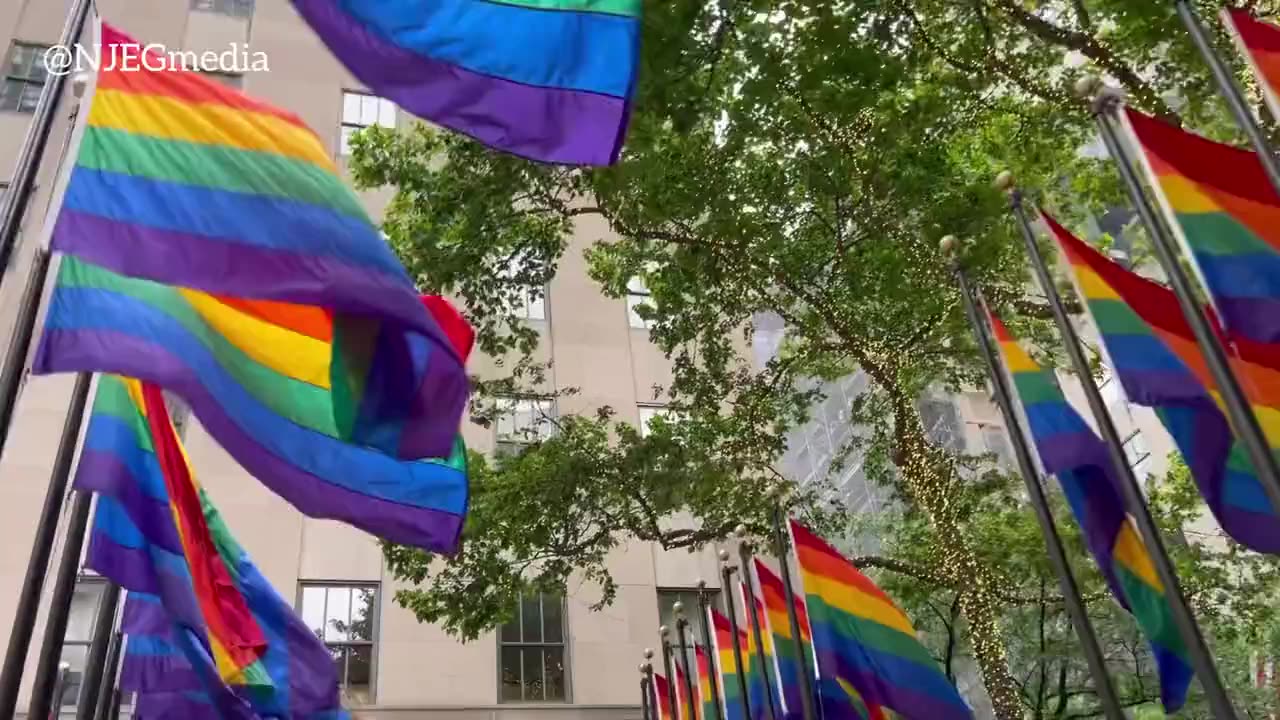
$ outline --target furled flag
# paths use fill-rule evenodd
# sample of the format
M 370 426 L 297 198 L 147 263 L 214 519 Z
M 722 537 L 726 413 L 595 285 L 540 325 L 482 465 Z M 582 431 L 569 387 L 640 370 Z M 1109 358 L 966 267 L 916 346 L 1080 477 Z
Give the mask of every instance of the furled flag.
M 248 97 L 198 73 L 167 69 L 168 64 L 144 61 L 141 69 L 112 61 L 101 63 L 86 121 L 53 230 L 52 249 L 119 274 L 173 286 L 172 294 L 191 300 L 177 309 L 157 308 L 115 286 L 96 288 L 118 316 L 139 313 L 148 336 L 76 313 L 66 313 L 47 331 L 37 372 L 112 371 L 155 382 L 183 396 L 202 420 L 210 412 L 209 389 L 190 365 L 196 361 L 228 368 L 250 362 L 255 378 L 237 376 L 238 382 L 274 392 L 269 419 L 281 425 L 296 414 L 323 421 L 329 435 L 406 460 L 449 455 L 469 392 L 462 359 L 419 298 L 414 283 L 340 176 L 325 144 L 294 115 Z M 103 23 L 100 49 L 107 58 L 139 48 L 131 38 Z M 217 335 L 235 335 L 245 342 L 231 345 L 190 344 L 202 328 Z M 221 302 L 226 297 L 304 305 L 307 310 L 266 303 Z M 131 364 L 148 370 L 133 372 L 111 366 Z M 285 334 L 270 327 L 282 324 L 294 332 Z
M 1248 151 L 1208 140 L 1127 108 L 1122 116 L 1141 150 L 1140 156 L 1175 233 L 1184 243 L 1225 327 L 1231 334 L 1260 343 L 1280 344 L 1280 200 L 1256 156 Z
M 683 657 L 677 657 L 672 665 L 675 678 L 674 692 L 677 699 L 678 716 L 679 720 L 696 720 L 687 690 L 685 669 L 682 667 Z
M 703 720 L 712 720 L 721 716 L 714 704 L 716 695 L 712 691 L 713 671 L 708 650 L 699 645 L 694 645 L 696 659 L 698 683 L 697 681 L 699 712 Z
M 655 704 L 658 710 L 658 718 L 661 720 L 676 720 L 672 704 L 672 690 L 666 677 L 654 672 L 653 677 L 654 696 Z
M 807 604 L 819 674 L 825 681 L 834 678 L 848 684 L 865 702 L 889 709 L 906 717 L 939 720 L 973 718 L 972 712 L 927 650 L 917 641 L 912 623 L 893 601 L 828 543 L 792 519 L 790 528 Z
M 1269 110 L 1273 117 L 1280 117 L 1280 27 L 1257 19 L 1247 10 L 1239 8 L 1224 8 L 1221 13 L 1223 24 L 1233 35 L 1242 54 L 1249 63 L 1256 76 Z
M 995 338 L 1044 470 L 1057 476 L 1090 551 L 1118 603 L 1131 612 L 1150 645 L 1161 681 L 1161 699 L 1167 713 L 1174 713 L 1184 704 L 1192 674 L 1185 646 L 1174 622 L 1162 583 L 1157 576 L 1145 546 L 1127 515 L 1110 469 L 1110 459 L 1104 445 L 1066 400 L 1052 370 L 1041 368 L 1016 341 L 1001 321 L 991 313 L 987 314 Z
M 1203 497 L 1223 530 L 1238 541 L 1259 552 L 1280 553 L 1280 523 L 1242 446 L 1236 441 L 1222 409 L 1213 378 L 1171 290 L 1119 266 L 1045 215 L 1044 219 L 1060 248 L 1102 339 L 1106 360 L 1131 402 L 1154 408 L 1185 458 Z M 1247 388 L 1274 388 L 1280 406 L 1280 371 L 1234 357 L 1234 363 Z M 1254 412 L 1262 423 L 1280 430 L 1280 410 L 1255 403 Z
M 249 472 L 306 515 L 343 521 L 392 541 L 449 554 L 457 549 L 467 504 L 465 453 L 454 425 L 455 448 L 447 460 L 403 461 L 342 440 L 327 410 L 329 391 L 320 384 L 326 371 L 328 339 L 333 329 L 324 313 L 302 306 L 224 298 L 119 275 L 72 257 L 64 257 L 47 314 L 46 330 L 34 364 L 45 371 L 98 370 L 149 380 L 173 390 L 189 402 L 205 429 Z M 106 463 L 118 449 L 112 436 L 98 445 L 91 428 L 88 446 L 104 450 Z
M 725 720 L 746 720 L 744 701 L 739 677 L 740 673 L 734 651 L 734 636 L 730 622 L 721 612 L 709 607 L 708 614 L 713 631 L 712 636 L 713 649 L 721 675 L 721 694 L 725 709 Z M 744 656 L 744 664 L 746 664 L 746 634 L 739 628 L 737 646 Z
M 132 593 L 153 594 L 173 624 L 172 638 L 209 693 L 228 685 L 258 713 L 298 719 L 339 709 L 337 678 L 329 652 L 247 558 L 193 477 L 183 449 L 171 424 L 160 388 L 134 380 L 105 375 L 99 379 L 98 392 L 76 479 L 76 489 L 99 494 L 87 565 Z
M 639 61 L 641 0 L 436 0 L 428 4 L 393 0 L 292 0 L 294 7 L 342 63 L 367 87 L 417 116 L 468 135 L 493 148 L 549 163 L 604 165 L 615 163 L 625 136 Z

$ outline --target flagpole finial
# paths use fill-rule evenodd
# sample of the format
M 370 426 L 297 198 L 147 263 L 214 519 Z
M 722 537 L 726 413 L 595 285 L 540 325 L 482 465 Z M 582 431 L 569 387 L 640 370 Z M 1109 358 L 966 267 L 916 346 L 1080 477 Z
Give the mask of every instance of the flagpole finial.
M 1006 170 L 999 173 L 996 177 L 994 183 L 997 190 L 1006 193 L 1012 192 L 1016 187 L 1016 183 L 1014 175 L 1010 171 Z
M 723 564 L 729 562 L 731 556 L 728 550 L 722 549 L 719 553 L 719 558 Z
M 1075 82 L 1074 87 L 1075 93 L 1083 99 L 1092 101 L 1105 85 L 1099 76 L 1091 74 L 1086 74 L 1081 77 Z
M 651 663 L 646 662 L 639 664 L 639 672 L 643 675 L 647 675 L 651 667 Z
M 741 523 L 736 526 L 734 530 L 734 534 L 740 538 L 746 536 L 748 532 L 747 527 Z
M 661 625 L 659 629 L 660 635 L 665 638 L 670 634 L 670 628 L 666 625 Z
M 684 606 L 681 601 L 677 601 L 673 604 L 672 609 L 673 613 L 678 617 L 683 616 L 684 612 Z
M 647 660 L 651 660 L 654 656 L 655 652 L 653 648 L 645 648 L 642 653 L 644 658 Z
M 957 237 L 953 235 L 946 235 L 939 241 L 939 249 L 943 256 L 949 258 L 953 256 L 959 245 L 959 241 Z

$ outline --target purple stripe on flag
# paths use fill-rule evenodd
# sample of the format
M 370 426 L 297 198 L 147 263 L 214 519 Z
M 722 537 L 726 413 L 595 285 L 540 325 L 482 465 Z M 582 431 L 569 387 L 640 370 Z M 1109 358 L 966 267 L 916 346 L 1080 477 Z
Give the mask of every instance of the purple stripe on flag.
M 630 112 L 630 102 L 620 98 L 586 92 L 529 86 L 477 73 L 447 63 L 428 59 L 376 36 L 330 0 L 293 0 L 293 5 L 344 65 L 369 88 L 418 116 L 470 136 L 491 147 L 536 160 L 552 163 L 606 165 L 615 162 L 620 151 Z
M 167 636 L 171 630 L 172 620 L 158 600 L 152 601 L 144 601 L 135 599 L 141 594 L 136 592 L 128 594 L 122 616 L 121 631 L 127 634 L 139 634 L 161 636 Z
M 425 508 L 413 507 L 365 495 L 326 482 L 268 452 L 232 420 L 182 359 L 163 348 L 128 335 L 104 331 L 74 331 L 48 330 L 42 340 L 37 365 L 50 372 L 109 372 L 154 382 L 185 397 L 209 433 L 253 475 L 309 517 L 341 520 L 396 543 L 446 551 L 456 548 L 462 526 L 461 516 Z
M 1243 298 L 1225 297 L 1220 294 L 1214 296 L 1214 301 L 1234 333 L 1265 343 L 1280 343 L 1280 298 L 1261 297 Z
M 204 686 L 200 677 L 194 672 L 186 661 L 178 656 L 154 655 L 136 655 L 130 654 L 125 657 L 122 663 L 119 682 L 121 691 L 145 693 L 196 691 L 202 691 Z
M 165 598 L 169 605 L 167 609 L 171 616 L 194 627 L 204 627 L 203 616 L 199 608 L 189 577 L 179 577 L 163 569 L 146 549 L 125 547 L 115 542 L 103 532 L 95 529 L 92 534 L 86 565 L 128 591 L 147 593 Z
M 128 467 L 114 454 L 100 450 L 84 449 L 81 454 L 76 473 L 75 486 L 79 490 L 96 492 L 114 498 L 126 511 L 130 518 L 147 540 L 173 553 L 180 555 L 184 552 L 173 521 L 171 507 L 166 503 L 161 503 L 145 494 L 139 481 L 134 478 Z
M 137 720 L 164 720 L 170 718 L 182 718 L 182 720 L 222 720 L 222 716 L 212 704 L 204 700 L 199 700 L 182 693 L 155 693 L 139 695 L 135 703 L 133 717 Z
M 857 689 L 865 701 L 873 702 L 910 718 L 927 718 L 931 720 L 972 720 L 973 715 L 967 706 L 944 701 L 932 695 L 899 685 L 889 683 L 877 674 L 858 668 L 838 653 L 828 650 L 818 650 L 818 661 L 821 668 L 834 668 L 838 677 L 848 682 Z

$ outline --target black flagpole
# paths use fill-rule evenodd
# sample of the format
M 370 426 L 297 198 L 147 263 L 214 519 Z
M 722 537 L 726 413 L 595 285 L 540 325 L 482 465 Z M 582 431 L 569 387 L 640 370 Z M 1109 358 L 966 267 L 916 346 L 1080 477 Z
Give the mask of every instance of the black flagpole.
M 40 95 L 11 180 L 11 186 L 0 207 L 0 280 L 7 269 L 15 248 L 21 225 L 35 188 L 35 182 L 44 157 L 56 118 L 56 112 L 67 78 L 66 73 L 58 72 L 50 75 Z M 81 36 L 92 5 L 92 0 L 75 0 L 63 26 L 59 42 L 60 47 L 71 51 L 70 58 L 75 61 L 74 45 Z
M 756 595 L 751 570 L 752 547 L 745 537 L 747 530 L 744 525 L 740 525 L 734 530 L 739 540 L 739 551 L 744 608 L 755 643 L 757 658 L 761 667 L 761 677 L 766 691 L 765 695 L 770 717 L 780 720 L 782 715 L 778 711 L 778 704 L 774 696 L 774 689 L 769 670 L 768 658 L 765 652 L 761 627 L 761 622 L 755 600 Z
M 652 670 L 651 662 L 646 657 L 646 661 L 641 663 L 639 667 L 641 675 L 640 685 L 642 717 L 643 720 L 654 720 L 651 714 L 649 693 L 650 683 L 650 677 Z M 649 656 L 652 656 L 652 650 L 647 650 Z
M 1030 451 L 1020 421 L 1015 412 L 1010 389 L 988 332 L 986 323 L 976 308 L 968 279 L 956 255 L 956 238 L 949 236 L 942 240 L 942 254 L 949 259 L 961 293 L 963 307 L 986 365 L 1014 452 L 1047 546 L 1050 561 L 1058 578 L 1065 605 L 1080 641 L 1105 715 L 1111 720 L 1125 720 L 1125 715 L 1106 667 L 1105 658 L 1081 597 Z
M 748 718 L 752 717 L 745 669 L 739 639 L 739 632 L 734 604 L 732 596 L 732 576 L 736 569 L 729 562 L 730 556 L 728 550 L 721 550 L 719 555 L 721 562 L 721 567 L 726 615 L 729 621 L 732 637 L 733 652 L 740 688 L 744 711 L 744 717 Z
M 680 720 L 678 704 L 676 696 L 676 688 L 675 677 L 672 670 L 672 658 L 671 645 L 669 641 L 670 630 L 668 626 L 663 625 L 659 628 L 661 639 L 661 643 L 668 695 L 668 699 L 670 703 L 672 717 Z M 660 707 L 661 701 L 659 696 L 658 701 Z M 658 711 L 661 712 L 661 706 Z
M 1118 485 L 1130 513 L 1136 521 L 1158 577 L 1163 584 L 1176 626 L 1186 645 L 1191 662 L 1200 680 L 1216 720 L 1237 720 L 1236 712 L 1226 693 L 1199 627 L 1182 591 L 1176 571 L 1125 454 L 1122 443 L 1091 373 L 1076 332 L 1068 317 L 1038 246 L 1017 189 L 1010 188 L 1011 207 L 1020 229 L 1035 273 L 1048 302 L 1074 371 L 1077 375 L 1109 455 Z
M 783 511 L 785 488 L 779 485 L 773 519 L 776 550 L 776 556 L 779 560 L 780 572 L 785 594 L 789 622 L 798 660 L 801 667 L 801 696 L 803 716 L 804 720 L 818 720 L 818 713 L 815 705 L 814 678 L 811 674 L 815 668 L 810 667 L 807 660 L 803 638 L 796 609 L 797 603 L 789 563 L 787 531 L 784 527 L 785 515 Z
M 91 374 L 82 373 L 77 376 L 68 413 L 64 425 L 52 473 L 36 531 L 32 549 L 14 617 L 3 666 L 0 670 L 0 718 L 12 717 L 16 709 L 18 694 L 37 616 L 40 600 L 57 530 L 58 521 L 70 476 L 77 443 L 91 384 Z
M 697 585 L 699 610 L 700 608 L 703 642 L 708 660 L 708 668 L 711 692 L 715 718 L 706 718 L 702 720 L 723 720 L 723 711 L 719 690 L 719 684 L 721 680 L 718 667 L 718 658 L 713 650 L 714 646 L 711 633 L 707 585 L 705 579 L 699 579 Z
M 1210 42 L 1207 32 L 1187 0 L 1175 0 L 1176 10 L 1196 46 L 1208 65 L 1220 92 L 1226 101 L 1236 122 L 1244 131 L 1246 136 L 1253 147 L 1275 192 L 1280 195 L 1280 165 L 1230 71 Z
M 1191 282 L 1180 263 L 1175 241 L 1151 204 L 1112 123 L 1116 116 L 1120 100 L 1113 90 L 1104 89 L 1096 78 L 1087 77 L 1078 82 L 1076 89 L 1083 96 L 1093 98 L 1093 112 L 1101 134 L 1148 233 L 1160 264 L 1178 301 L 1179 307 L 1191 328 L 1215 383 L 1219 389 L 1232 428 L 1241 441 L 1273 508 L 1280 514 L 1280 469 L 1237 378 L 1230 368 L 1228 354 L 1210 325 L 1192 288 Z
M 696 671 L 696 667 L 690 667 L 688 661 L 685 630 L 688 625 L 688 621 L 684 616 L 683 602 L 676 601 L 673 606 L 673 613 L 676 617 L 677 639 L 679 644 L 681 655 L 685 662 L 684 682 L 691 718 L 685 720 L 692 720 L 697 717 L 697 705 L 693 685 L 693 676 Z
M 113 640 L 120 593 L 120 587 L 109 581 L 104 586 L 98 605 L 84 671 L 81 681 L 79 697 L 76 714 L 76 720 L 93 720 L 98 703 L 100 690 L 106 673 L 107 657 Z
M 99 691 L 94 714 L 94 720 L 109 720 L 112 711 L 111 701 L 117 697 L 118 672 L 124 641 L 124 636 L 119 630 L 112 634 L 110 649 L 107 656 L 106 665 L 103 675 L 104 680 L 101 684 Z

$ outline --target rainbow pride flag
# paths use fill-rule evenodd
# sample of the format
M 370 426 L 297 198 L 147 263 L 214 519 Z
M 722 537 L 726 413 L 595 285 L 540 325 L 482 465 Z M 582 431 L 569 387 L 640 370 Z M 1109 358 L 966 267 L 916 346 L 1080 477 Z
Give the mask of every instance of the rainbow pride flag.
M 682 665 L 683 657 L 677 657 L 673 664 L 673 670 L 675 677 L 675 683 L 674 692 L 677 699 L 676 705 L 678 710 L 678 720 L 696 720 L 686 688 L 686 674 Z
M 832 680 L 849 685 L 864 702 L 890 709 L 904 716 L 945 720 L 949 718 L 971 719 L 973 714 L 926 649 L 917 641 L 912 623 L 893 601 L 826 542 L 793 519 L 789 525 L 807 603 L 819 678 L 829 685 Z
M 1043 215 L 1071 270 L 1078 290 L 1098 328 L 1108 363 L 1131 402 L 1154 408 L 1186 459 L 1203 497 L 1223 530 L 1236 540 L 1259 552 L 1280 553 L 1280 523 L 1245 453 L 1235 439 L 1221 406 L 1221 398 L 1192 332 L 1171 290 L 1121 267 L 1069 232 L 1051 217 Z M 1234 363 L 1247 388 L 1280 387 L 1280 372 L 1236 357 Z M 1255 415 L 1277 435 L 1280 430 L 1280 410 L 1255 404 Z
M 734 635 L 728 618 L 713 608 L 708 608 L 708 618 L 713 630 L 713 647 L 720 671 L 721 691 L 725 712 L 725 720 L 746 720 L 745 706 L 739 679 L 740 672 L 734 652 Z M 738 635 L 738 646 L 743 654 L 744 664 L 750 663 L 746 652 L 747 642 L 746 633 L 739 628 Z
M 672 690 L 667 678 L 660 674 L 654 672 L 653 677 L 654 696 L 655 706 L 658 710 L 658 717 L 662 720 L 677 720 L 674 714 L 672 702 Z
M 784 717 L 799 717 L 802 710 L 802 693 L 801 674 L 806 673 L 813 678 L 813 667 L 812 643 L 807 613 L 802 598 L 795 597 L 795 610 L 800 628 L 804 656 L 797 652 L 787 607 L 785 586 L 781 578 L 770 570 L 759 558 L 754 558 L 753 566 L 764 607 L 762 615 L 766 631 L 772 638 L 773 656 Z M 816 678 L 811 685 L 816 688 Z
M 699 710 L 700 716 L 705 720 L 712 720 L 719 716 L 715 704 L 715 694 L 713 694 L 711 684 L 714 680 L 714 672 L 708 650 L 699 645 L 695 645 L 695 656 L 697 667 L 697 683 Z
M 1236 8 L 1224 8 L 1221 12 L 1221 18 L 1224 25 L 1233 36 L 1242 54 L 1250 65 L 1255 75 L 1269 109 L 1274 117 L 1280 117 L 1280 27 L 1257 19 L 1247 10 Z
M 1182 240 L 1227 329 L 1233 334 L 1260 343 L 1280 344 L 1280 200 L 1254 153 L 1203 138 L 1127 108 L 1122 116 L 1137 143 L 1151 183 L 1176 235 Z
M 1139 535 L 1128 518 L 1110 470 L 1110 460 L 1104 445 L 1066 400 L 1052 370 L 1041 368 L 1016 341 L 1001 321 L 989 311 L 988 318 L 1028 427 L 1045 471 L 1057 476 L 1093 557 L 1118 602 L 1131 613 L 1151 646 L 1161 681 L 1161 699 L 1167 713 L 1175 712 L 1184 704 L 1192 674 L 1184 644 L 1177 629 L 1161 583 Z
M 403 0 L 292 0 L 293 6 L 351 73 L 369 88 L 417 116 L 468 135 L 493 148 L 544 162 L 604 165 L 616 162 L 626 131 L 639 61 L 641 0 L 436 0 L 428 4 Z
M 305 392 L 314 412 L 325 412 L 338 438 L 408 460 L 449 455 L 468 394 L 463 362 L 432 315 L 423 306 L 410 277 L 344 182 L 321 140 L 293 114 L 271 107 L 192 71 L 135 69 L 121 63 L 103 61 L 52 236 L 52 249 L 123 275 L 224 297 L 273 301 L 323 308 L 328 321 L 304 320 L 302 336 L 284 340 L 269 331 L 253 336 L 265 373 L 292 392 Z M 87 357 L 146 352 L 171 362 L 185 351 L 153 336 L 118 349 L 110 327 L 88 325 L 59 328 L 54 347 L 75 343 Z M 101 50 L 106 59 L 139 45 L 109 24 L 101 25 Z M 247 335 L 257 333 L 252 312 L 212 317 Z M 314 324 L 325 326 L 319 337 L 304 330 Z
M 135 610 L 151 619 L 138 623 L 153 630 L 171 622 L 173 644 L 190 667 L 184 689 L 198 682 L 221 709 L 234 694 L 260 715 L 306 717 L 339 709 L 337 677 L 328 651 L 276 592 L 244 553 L 191 473 L 188 460 L 170 422 L 160 388 L 131 379 L 103 375 L 99 381 L 88 437 L 115 440 L 114 454 L 87 440 L 76 476 L 76 489 L 99 493 L 87 565 L 131 592 L 155 596 L 159 602 Z M 157 652 L 161 664 L 150 676 L 176 682 L 172 660 Z
M 407 462 L 343 441 L 328 411 L 328 392 L 316 384 L 327 368 L 323 337 L 331 330 L 322 312 L 302 306 L 226 298 L 119 275 L 72 257 L 63 258 L 34 366 L 42 371 L 101 371 L 136 377 L 170 388 L 189 403 L 205 429 L 248 471 L 307 516 L 340 520 L 395 542 L 451 554 L 457 548 L 467 505 L 466 449 L 457 441 L 448 460 Z M 117 435 L 103 424 L 101 440 L 90 429 L 88 450 L 102 449 L 103 454 L 86 453 L 86 461 L 116 467 Z M 291 379 L 275 369 L 285 367 L 309 371 Z M 116 412 L 128 418 L 128 407 Z
M 770 688 L 776 688 L 775 654 L 771 635 L 764 624 L 765 610 L 763 603 L 753 596 L 744 582 L 739 582 L 739 593 L 742 604 L 746 627 L 747 648 L 744 652 L 744 661 L 748 674 L 748 689 L 752 715 L 763 720 L 770 719 L 779 708 L 774 708 L 777 700 Z M 761 623 L 760 630 L 760 650 L 757 646 L 751 619 L 752 609 L 750 603 L 754 606 L 754 612 Z M 762 664 L 759 660 L 762 652 L 765 660 Z

